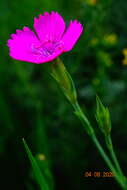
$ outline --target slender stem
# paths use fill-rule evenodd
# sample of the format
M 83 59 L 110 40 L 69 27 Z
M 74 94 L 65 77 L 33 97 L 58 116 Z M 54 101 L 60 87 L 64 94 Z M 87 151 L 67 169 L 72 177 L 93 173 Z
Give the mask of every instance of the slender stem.
M 86 130 L 87 128 L 87 132 L 96 146 L 102 157 L 110 169 L 113 173 L 115 178 L 120 185 L 124 190 L 126 190 L 126 186 L 125 182 L 121 176 L 116 170 L 112 164 L 112 163 L 106 154 L 98 140 L 90 123 L 85 115 L 81 109 L 77 101 L 75 105 L 74 103 L 73 106 L 77 114 L 80 119 L 82 123 L 85 128 Z M 79 116 L 80 114 L 80 118 Z
M 110 135 L 106 136 L 105 135 L 106 144 L 109 151 L 111 155 L 112 159 L 113 160 L 118 172 L 122 175 L 121 176 L 125 177 L 124 176 L 124 175 L 121 168 L 115 153 L 112 142 L 111 137 Z
M 73 107 L 77 116 L 78 116 L 82 123 L 85 129 L 90 136 L 95 133 L 94 132 L 94 131 L 89 121 L 81 109 L 77 101 L 76 103 L 72 104 Z
M 77 101 L 77 95 L 76 91 L 75 86 L 71 77 L 70 74 L 69 74 L 61 61 L 57 59 L 55 64 L 53 65 L 52 74 L 53 78 L 58 82 L 64 94 L 69 101 L 73 107 L 75 111 L 76 116 L 79 118 L 87 133 L 92 139 L 94 143 L 99 151 L 104 160 L 107 164 L 110 169 L 114 174 L 114 176 L 117 181 L 124 190 L 127 190 L 127 184 L 125 184 L 125 180 L 124 179 L 116 169 L 113 165 L 111 161 L 103 149 L 101 145 L 95 135 L 94 130 L 89 121 L 81 109 Z
M 115 178 L 120 185 L 124 190 L 126 190 L 126 186 L 125 183 L 121 177 L 112 164 L 110 160 L 104 151 L 98 140 L 94 134 L 92 137 L 92 139 L 101 155 L 108 166 L 113 173 Z

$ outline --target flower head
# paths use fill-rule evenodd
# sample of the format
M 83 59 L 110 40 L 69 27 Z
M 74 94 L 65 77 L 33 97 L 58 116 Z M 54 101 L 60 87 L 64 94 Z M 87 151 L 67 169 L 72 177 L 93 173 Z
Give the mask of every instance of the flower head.
M 16 30 L 16 34 L 12 34 L 10 39 L 8 41 L 8 46 L 10 50 L 10 56 L 14 59 L 22 61 L 30 62 L 38 64 L 51 61 L 57 57 L 64 52 L 70 51 L 73 47 L 80 36 L 82 32 L 83 28 L 81 24 L 76 20 L 70 22 L 69 26 L 66 29 L 65 23 L 62 17 L 56 12 L 51 12 L 51 14 L 45 11 L 44 15 L 39 15 L 39 17 L 34 19 L 34 29 L 36 33 L 36 34 L 31 30 L 27 27 L 24 27 L 23 30 Z

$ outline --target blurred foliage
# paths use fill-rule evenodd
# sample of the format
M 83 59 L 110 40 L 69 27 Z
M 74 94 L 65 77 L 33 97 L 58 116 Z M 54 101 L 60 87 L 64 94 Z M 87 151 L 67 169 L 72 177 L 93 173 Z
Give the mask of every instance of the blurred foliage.
M 118 1 L 112 0 L 53 0 L 23 0 L 19 2 L 18 0 L 1 0 L 0 5 L 0 55 L 0 88 L 1 92 L 0 97 L 0 106 L 1 110 L 0 119 L 0 149 L 1 187 L 22 190 L 29 190 L 40 189 L 38 188 L 31 170 L 30 164 L 25 153 L 22 142 L 23 136 L 30 145 L 33 155 L 37 157 L 41 168 L 47 177 L 47 181 L 51 188 L 60 190 L 71 189 L 75 190 L 92 188 L 99 189 L 105 188 L 116 189 L 120 189 L 113 179 L 93 179 L 84 177 L 85 171 L 108 171 L 107 167 L 100 157 L 100 156 L 88 137 L 84 132 L 80 123 L 75 117 L 71 107 L 65 99 L 58 87 L 51 77 L 50 63 L 39 65 L 11 60 L 9 56 L 6 44 L 11 33 L 15 33 L 15 29 L 22 29 L 23 26 L 28 26 L 32 28 L 33 22 L 33 18 L 39 14 L 43 14 L 44 11 L 57 11 L 65 18 L 67 25 L 71 19 L 78 19 L 84 26 L 84 31 L 80 39 L 72 51 L 64 54 L 61 58 L 74 79 L 78 92 L 79 101 L 94 126 L 103 144 L 103 139 L 97 128 L 97 124 L 95 118 L 95 96 L 97 93 L 107 107 L 108 106 L 111 113 L 112 126 L 112 136 L 116 151 L 122 167 L 126 174 L 127 162 L 126 156 L 127 152 L 126 146 L 127 142 L 127 121 L 125 120 L 127 111 L 127 84 L 127 26 L 126 22 L 127 18 L 127 0 L 122 0 Z

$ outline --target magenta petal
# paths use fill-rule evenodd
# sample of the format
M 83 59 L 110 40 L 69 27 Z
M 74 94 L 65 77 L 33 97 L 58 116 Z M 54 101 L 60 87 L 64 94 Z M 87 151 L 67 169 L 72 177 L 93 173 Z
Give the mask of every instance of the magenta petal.
M 10 49 L 10 56 L 15 59 L 18 60 L 32 62 L 37 62 L 37 60 L 31 52 L 31 49 L 32 45 L 39 46 L 40 44 L 40 43 L 33 31 L 31 31 L 28 27 L 24 27 L 23 30 L 16 30 L 16 34 L 12 34 L 11 37 L 11 38 L 13 38 L 8 40 L 8 44 L 7 44 Z
M 8 44 L 7 44 L 10 49 L 10 56 L 15 59 L 18 60 L 23 61 L 30 62 L 38 64 L 46 62 L 51 61 L 56 58 L 56 57 L 62 53 L 62 47 L 61 49 L 59 48 L 54 51 L 52 55 L 47 56 L 46 53 L 48 53 L 48 49 L 45 49 L 45 46 L 43 50 L 41 49 L 42 45 L 36 36 L 33 31 L 31 31 L 28 27 L 24 27 L 23 30 L 16 30 L 16 34 L 12 34 L 11 37 L 12 38 L 8 40 Z
M 68 28 L 67 29 L 67 30 L 63 36 L 62 40 L 64 44 L 65 48 L 64 51 L 67 52 L 65 51 L 70 51 L 73 47 L 80 36 L 83 30 L 83 27 L 82 26 L 78 21 L 74 20 L 75 21 L 71 21 Z
M 65 24 L 63 18 L 56 12 L 52 12 L 51 14 L 47 12 L 45 12 L 44 15 L 39 15 L 39 17 L 34 19 L 34 28 L 37 34 L 41 41 L 41 42 L 50 41 L 54 42 L 59 41 L 65 29 Z

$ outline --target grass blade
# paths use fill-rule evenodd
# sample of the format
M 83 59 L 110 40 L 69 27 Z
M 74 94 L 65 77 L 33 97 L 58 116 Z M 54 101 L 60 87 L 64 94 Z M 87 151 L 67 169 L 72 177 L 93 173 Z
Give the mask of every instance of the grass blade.
M 41 189 L 42 190 L 49 190 L 48 184 L 47 183 L 43 175 L 42 174 L 42 173 L 37 163 L 30 150 L 25 140 L 23 138 L 23 143 L 29 159 L 31 163 L 34 173 L 36 180 Z

